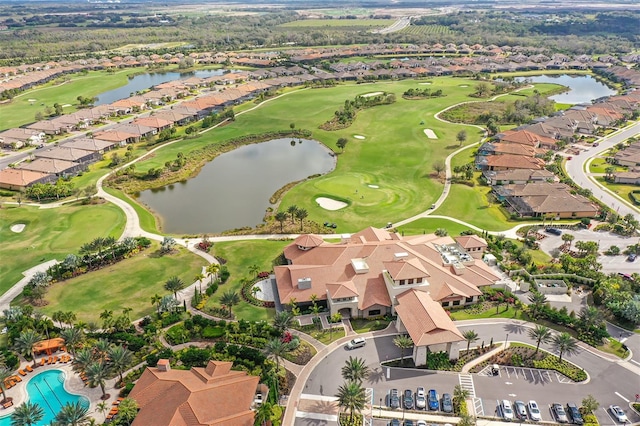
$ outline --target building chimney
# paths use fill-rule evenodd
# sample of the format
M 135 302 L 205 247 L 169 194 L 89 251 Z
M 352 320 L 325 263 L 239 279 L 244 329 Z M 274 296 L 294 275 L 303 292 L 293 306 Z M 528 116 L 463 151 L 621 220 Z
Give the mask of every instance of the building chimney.
M 168 359 L 160 359 L 157 364 L 157 368 L 159 372 L 160 371 L 166 372 L 171 370 L 170 364 Z

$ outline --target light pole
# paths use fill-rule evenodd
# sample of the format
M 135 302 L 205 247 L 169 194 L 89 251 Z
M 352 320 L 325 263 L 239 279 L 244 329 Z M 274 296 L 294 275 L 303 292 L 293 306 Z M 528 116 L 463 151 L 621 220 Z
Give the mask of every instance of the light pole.
M 379 413 L 379 417 L 381 417 L 382 405 L 382 397 L 380 397 Z
M 506 333 L 506 336 L 504 346 L 506 348 L 508 341 L 509 333 Z

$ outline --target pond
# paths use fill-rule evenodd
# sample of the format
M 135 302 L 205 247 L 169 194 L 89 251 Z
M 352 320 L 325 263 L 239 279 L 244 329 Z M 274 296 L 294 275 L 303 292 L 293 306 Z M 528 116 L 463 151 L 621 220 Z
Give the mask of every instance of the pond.
M 294 145 L 289 137 L 256 144 L 245 145 L 227 153 L 222 154 L 204 166 L 197 176 L 187 181 L 174 184 L 158 189 L 142 191 L 138 196 L 138 200 L 157 214 L 161 219 L 163 232 L 178 234 L 193 234 L 216 233 L 231 229 L 247 226 L 252 227 L 262 223 L 266 208 L 270 206 L 269 199 L 276 191 L 288 183 L 304 179 L 312 175 L 327 173 L 335 168 L 335 159 L 327 148 L 317 141 L 305 139 L 295 139 Z
M 224 74 L 227 70 L 223 69 L 214 69 L 210 70 L 203 70 L 186 73 L 173 72 L 141 74 L 129 79 L 128 83 L 124 86 L 105 92 L 97 96 L 97 101 L 94 105 L 110 104 L 118 100 L 130 97 L 132 93 L 139 91 L 146 90 L 156 85 L 175 80 L 196 77 L 203 78 L 220 75 Z
M 594 100 L 603 97 L 614 95 L 618 93 L 590 75 L 572 75 L 562 74 L 560 75 L 544 75 L 527 77 L 525 78 L 534 83 L 551 83 L 563 85 L 570 89 L 566 92 L 548 97 L 558 103 L 573 104 L 590 103 Z M 525 77 L 519 77 L 518 80 L 523 81 Z

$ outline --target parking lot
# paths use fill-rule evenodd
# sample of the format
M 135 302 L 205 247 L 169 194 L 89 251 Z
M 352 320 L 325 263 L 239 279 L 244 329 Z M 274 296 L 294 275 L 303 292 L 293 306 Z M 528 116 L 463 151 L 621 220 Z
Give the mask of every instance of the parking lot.
M 524 380 L 532 384 L 545 384 L 555 382 L 568 384 L 573 382 L 565 376 L 555 371 L 535 369 L 523 367 L 509 367 L 501 366 L 498 370 L 498 376 L 504 379 L 513 380 Z M 477 374 L 483 376 L 494 376 L 491 366 L 487 366 Z

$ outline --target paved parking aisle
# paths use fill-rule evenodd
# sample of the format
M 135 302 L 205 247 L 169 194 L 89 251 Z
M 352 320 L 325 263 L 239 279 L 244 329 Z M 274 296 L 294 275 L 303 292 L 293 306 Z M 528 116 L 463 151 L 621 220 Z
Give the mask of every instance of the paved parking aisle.
M 556 382 L 559 383 L 568 384 L 573 383 L 570 379 L 558 372 L 551 370 L 542 370 L 533 368 L 505 366 L 500 366 L 498 373 L 498 376 L 504 379 L 512 381 L 517 380 L 524 380 L 532 384 L 544 384 Z M 490 377 L 494 376 L 491 366 L 487 366 L 477 374 L 482 376 L 486 376 Z

